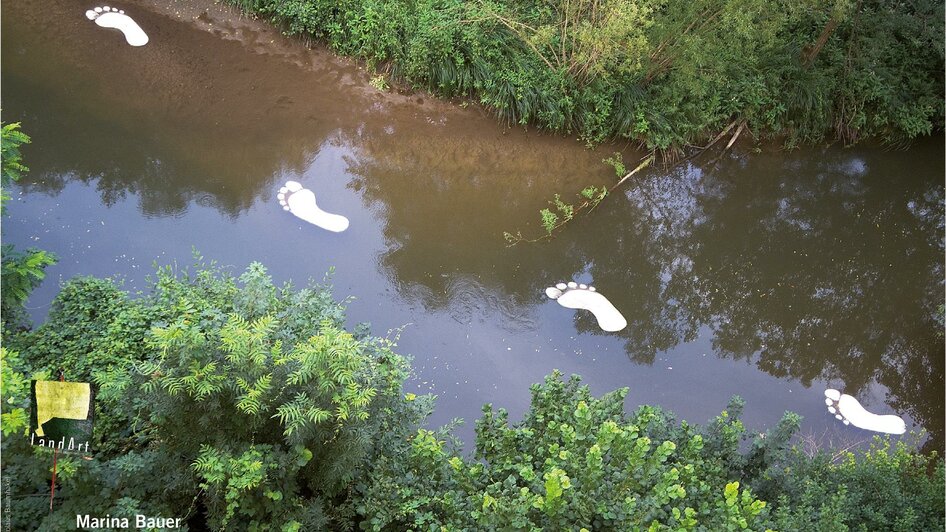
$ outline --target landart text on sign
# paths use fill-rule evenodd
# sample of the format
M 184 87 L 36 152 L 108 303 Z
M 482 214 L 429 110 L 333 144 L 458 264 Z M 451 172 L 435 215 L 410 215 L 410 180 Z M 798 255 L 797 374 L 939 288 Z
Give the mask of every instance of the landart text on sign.
M 81 452 L 88 453 L 91 439 L 94 413 L 92 388 L 89 383 L 64 382 L 60 381 L 37 381 L 33 380 L 31 386 L 30 441 L 32 445 L 38 445 L 62 451 Z

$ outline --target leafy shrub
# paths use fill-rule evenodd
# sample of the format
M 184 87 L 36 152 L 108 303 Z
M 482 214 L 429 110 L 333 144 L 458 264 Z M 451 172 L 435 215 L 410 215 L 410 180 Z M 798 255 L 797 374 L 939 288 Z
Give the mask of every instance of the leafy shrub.
M 944 473 L 942 460 L 916 453 L 900 441 L 892 450 L 889 441 L 876 438 L 867 453 L 846 453 L 839 464 L 829 462 L 824 455 L 812 459 L 800 454 L 793 457 L 792 468 L 783 470 L 763 491 L 778 503 L 773 522 L 779 530 L 936 530 L 944 528 L 944 510 L 943 503 Z
M 4 325 L 13 328 L 22 328 L 27 320 L 23 310 L 23 306 L 31 293 L 42 282 L 46 275 L 45 268 L 55 264 L 58 260 L 56 256 L 49 252 L 35 248 L 29 248 L 25 251 L 17 251 L 13 245 L 5 244 L 2 247 L 2 265 L 0 271 L 0 312 Z
M 160 269 L 149 294 L 132 301 L 110 281 L 81 277 L 65 284 L 44 326 L 13 338 L 40 368 L 66 366 L 71 381 L 92 378 L 97 385 L 96 452 L 91 461 L 61 457 L 57 509 L 51 514 L 42 508 L 42 497 L 27 497 L 12 511 L 15 522 L 57 529 L 74 526 L 76 513 L 133 517 L 134 513 L 186 517 L 215 529 L 244 530 L 282 529 L 303 530 L 350 527 L 353 511 L 349 493 L 355 479 L 363 477 L 373 455 L 392 438 L 406 438 L 409 427 L 420 420 L 427 401 L 406 401 L 400 389 L 409 369 L 406 360 L 392 352 L 393 341 L 368 336 L 362 326 L 357 335 L 343 331 L 344 307 L 333 299 L 327 286 L 276 288 L 262 265 L 252 264 L 238 280 L 211 266 L 200 266 L 194 273 Z M 23 437 L 4 440 L 4 474 L 10 474 L 17 494 L 48 494 L 48 450 L 31 450 Z M 4 423 L 19 414 L 4 409 Z M 5 378 L 8 354 L 4 351 Z
M 852 453 L 842 464 L 833 464 L 823 455 L 813 459 L 788 447 L 792 435 L 798 427 L 799 417 L 789 413 L 770 432 L 750 438 L 739 419 L 743 403 L 735 399 L 727 410 L 705 427 L 676 422 L 668 413 L 646 405 L 629 417 L 623 412 L 625 389 L 596 398 L 574 377 L 565 382 L 557 372 L 532 389 L 532 404 L 521 422 L 509 426 L 507 412 L 486 406 L 477 426 L 476 449 L 469 459 L 456 454 L 438 434 L 420 429 L 410 441 L 378 458 L 358 509 L 364 517 L 362 528 L 373 530 L 465 529 L 470 530 L 645 530 L 764 530 L 773 527 L 783 530 L 931 530 L 943 527 L 943 464 L 938 458 L 919 455 L 900 446 L 892 456 L 883 445 L 856 460 Z
M 897 5 L 875 0 L 815 6 L 800 2 L 698 0 L 693 2 L 556 0 L 550 3 L 531 0 L 496 0 L 469 2 L 454 0 L 330 2 L 326 0 L 229 0 L 244 9 L 270 17 L 290 33 L 323 40 L 339 52 L 364 58 L 371 67 L 384 69 L 406 83 L 443 95 L 475 97 L 508 123 L 533 124 L 598 142 L 610 138 L 628 138 L 661 150 L 677 150 L 713 136 L 734 121 L 744 122 L 755 132 L 784 138 L 789 145 L 819 141 L 831 135 L 848 143 L 871 135 L 895 142 L 943 129 L 943 5 L 941 1 Z
M 448 452 L 434 434 L 421 429 L 411 441 L 407 460 L 381 460 L 360 509 L 370 530 L 420 529 L 436 523 L 451 529 L 610 529 L 617 530 L 703 527 L 707 529 L 758 527 L 765 515 L 766 503 L 757 499 L 748 488 L 742 486 L 727 456 L 711 448 L 739 453 L 730 448 L 741 428 L 738 420 L 723 416 L 713 430 L 703 433 L 686 424 L 668 431 L 666 415 L 649 406 L 626 418 L 623 408 L 626 388 L 596 399 L 575 377 L 565 382 L 557 372 L 532 389 L 532 403 L 522 422 L 509 427 L 507 412 L 486 406 L 477 426 L 476 450 L 471 460 Z
M 34 367 L 43 369 L 53 376 L 61 369 L 65 369 L 68 380 L 89 382 L 94 371 L 142 357 L 144 341 L 150 327 L 152 316 L 147 316 L 143 305 L 131 301 L 111 280 L 88 277 L 78 277 L 64 283 L 52 303 L 46 322 L 34 331 L 19 336 L 12 341 Z
M 848 453 L 839 464 L 820 454 L 812 458 L 790 446 L 800 418 L 790 413 L 765 434 L 750 435 L 740 420 L 743 403 L 736 399 L 705 427 L 677 421 L 671 414 L 649 405 L 625 414 L 626 388 L 596 398 L 577 380 L 554 373 L 532 388 L 532 403 L 521 422 L 510 425 L 507 412 L 486 405 L 476 428 L 475 450 L 465 457 L 447 429 L 417 428 L 429 412 L 431 398 L 401 392 L 409 370 L 407 360 L 393 352 L 394 341 L 368 336 L 366 325 L 344 331 L 344 306 L 333 299 L 328 286 L 276 287 L 262 265 L 254 264 L 236 279 L 210 264 L 191 272 L 159 269 L 150 293 L 132 300 L 108 280 L 81 278 L 65 283 L 47 322 L 35 332 L 14 332 L 1 350 L 3 401 L 3 475 L 14 498 L 8 515 L 16 528 L 71 529 L 77 514 L 124 516 L 183 516 L 192 528 L 220 530 L 441 530 L 545 529 L 608 530 L 935 530 L 944 527 L 943 461 L 879 440 L 868 453 Z M 98 388 L 94 456 L 60 455 L 55 511 L 48 510 L 50 449 L 30 447 L 25 437 L 27 378 L 35 369 L 58 369 L 57 352 L 68 358 L 70 373 L 91 375 Z
M 57 259 L 54 254 L 34 248 L 30 248 L 24 252 L 17 251 L 12 245 L 4 244 L 0 253 L 2 257 L 2 270 L 0 276 L 0 321 L 8 328 L 23 328 L 27 320 L 22 307 L 32 290 L 38 286 L 45 277 L 45 268 L 56 263 Z M 23 164 L 20 149 L 21 145 L 30 143 L 30 137 L 20 130 L 20 123 L 3 124 L 0 130 L 0 161 L 2 161 L 2 176 L 0 176 L 0 214 L 5 213 L 6 204 L 9 199 L 8 188 L 12 183 L 18 181 L 29 168 Z
M 3 399 L 2 404 L 2 434 L 6 436 L 23 434 L 27 432 L 29 423 L 29 414 L 27 410 L 29 403 L 29 379 L 24 373 L 25 369 L 22 359 L 16 351 L 8 351 L 5 347 L 0 347 L 0 367 L 2 367 L 2 374 L 0 374 L 0 395 Z M 33 376 L 42 378 L 43 374 Z
M 2 176 L 0 176 L 0 184 L 4 189 L 21 178 L 29 169 L 23 163 L 20 148 L 23 144 L 29 144 L 31 141 L 30 137 L 20 130 L 21 124 L 17 122 L 3 125 L 0 129 L 0 159 L 2 159 Z M 5 189 L 2 195 L 2 204 L 10 199 Z

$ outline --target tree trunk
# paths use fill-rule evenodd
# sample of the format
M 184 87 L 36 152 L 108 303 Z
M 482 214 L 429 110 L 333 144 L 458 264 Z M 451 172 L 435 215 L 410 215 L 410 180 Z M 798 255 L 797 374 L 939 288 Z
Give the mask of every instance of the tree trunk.
M 805 68 L 810 67 L 830 37 L 837 28 L 839 21 L 836 15 L 832 15 L 827 24 L 826 24 L 818 38 L 813 45 L 807 47 L 803 52 L 802 62 Z

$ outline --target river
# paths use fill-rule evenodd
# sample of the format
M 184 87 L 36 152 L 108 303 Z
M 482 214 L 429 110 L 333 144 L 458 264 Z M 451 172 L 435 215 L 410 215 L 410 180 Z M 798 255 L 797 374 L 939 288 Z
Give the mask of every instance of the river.
M 529 386 L 555 369 L 580 374 L 597 394 L 629 386 L 628 405 L 657 404 L 692 422 L 704 422 L 724 409 L 732 394 L 746 399 L 745 423 L 758 432 L 775 424 L 787 409 L 803 415 L 802 432 L 811 444 L 824 446 L 868 439 L 872 434 L 840 423 L 825 408 L 823 391 L 831 386 L 854 396 L 871 411 L 902 415 L 909 430 L 928 430 L 927 448 L 942 449 L 944 434 L 944 345 L 939 307 L 943 304 L 943 137 L 922 140 L 905 150 L 875 145 L 814 147 L 793 151 L 743 141 L 735 151 L 670 167 L 657 164 L 636 176 L 589 214 L 578 217 L 552 240 L 508 247 L 503 231 L 539 235 L 538 213 L 556 193 L 571 201 L 584 186 L 615 183 L 614 171 L 601 160 L 619 150 L 630 164 L 640 156 L 620 145 L 587 149 L 574 139 L 502 126 L 475 105 L 441 102 L 420 92 L 377 91 L 359 65 L 298 42 L 210 2 L 118 3 L 150 36 L 146 47 L 129 47 L 118 31 L 98 27 L 83 15 L 90 5 L 61 0 L 5 3 L 1 27 L 4 122 L 20 121 L 34 142 L 22 150 L 31 171 L 15 189 L 3 227 L 4 242 L 50 250 L 61 258 L 28 303 L 34 320 L 42 321 L 61 281 L 77 275 L 118 276 L 129 291 L 144 290 L 153 263 L 189 265 L 194 248 L 238 274 L 252 261 L 262 261 L 277 281 L 320 279 L 332 267 L 336 297 L 350 297 L 348 325 L 369 321 L 376 335 L 401 329 L 398 351 L 412 356 L 415 373 L 406 391 L 438 395 L 434 426 L 459 416 L 467 421 L 458 434 L 469 443 L 482 403 L 507 408 L 516 420 L 529 404 Z M 621 311 L 629 325 L 617 333 L 602 332 L 591 313 L 564 308 L 544 295 L 547 287 L 572 280 L 593 285 Z M 315 191 L 320 207 L 350 219 L 348 230 L 333 234 L 283 212 L 275 193 L 289 179 Z

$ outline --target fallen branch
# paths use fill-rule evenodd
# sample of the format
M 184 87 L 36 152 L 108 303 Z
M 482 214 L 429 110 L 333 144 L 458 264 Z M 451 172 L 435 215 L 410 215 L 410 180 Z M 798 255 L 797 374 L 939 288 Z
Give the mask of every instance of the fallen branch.
M 532 239 L 523 237 L 520 230 L 515 235 L 508 232 L 504 232 L 504 238 L 510 247 L 522 242 L 534 243 L 546 239 L 551 238 L 554 233 L 563 227 L 574 218 L 576 214 L 586 209 L 593 210 L 606 196 L 608 192 L 602 187 L 600 196 L 593 198 L 588 198 L 577 206 L 573 206 L 569 204 L 563 204 L 571 209 L 566 215 L 565 211 L 559 210 L 564 216 L 552 226 L 546 228 L 547 233 Z M 557 203 L 549 203 L 555 205 L 561 201 L 557 193 L 555 197 Z
M 745 127 L 746 123 L 744 120 L 739 126 L 733 136 L 730 140 L 726 146 L 724 150 L 725 151 L 732 147 Z
M 723 150 L 720 151 L 713 159 L 708 162 L 706 166 L 711 167 L 715 165 L 732 146 L 733 146 L 746 125 L 744 120 L 739 126 Z
M 582 194 L 586 200 L 576 206 L 562 203 L 558 195 L 555 196 L 555 203 L 550 202 L 550 204 L 557 206 L 564 215 L 560 220 L 557 216 L 552 221 L 553 225 L 546 226 L 547 233 L 532 239 L 523 237 L 521 231 L 514 234 L 505 231 L 503 235 L 509 246 L 513 246 L 521 242 L 527 242 L 532 243 L 552 237 L 554 233 L 573 220 L 578 213 L 584 210 L 592 211 L 612 192 L 633 176 L 651 164 L 655 160 L 656 154 L 653 150 L 632 170 L 625 175 L 614 185 L 609 188 L 602 187 L 596 197 L 590 195 L 596 193 L 593 187 L 586 197 L 584 190 Z M 568 208 L 568 211 L 563 210 L 563 206 Z
M 609 193 L 610 192 L 621 186 L 624 182 L 641 170 L 645 168 L 651 164 L 655 158 L 655 152 L 653 151 L 639 163 L 638 166 L 624 176 L 614 185 L 609 189 Z
M 696 147 L 699 152 L 695 155 L 698 155 L 704 151 L 710 148 L 714 145 L 720 140 L 734 127 L 739 123 L 738 119 L 733 121 L 713 139 L 710 143 L 705 146 L 701 147 Z

